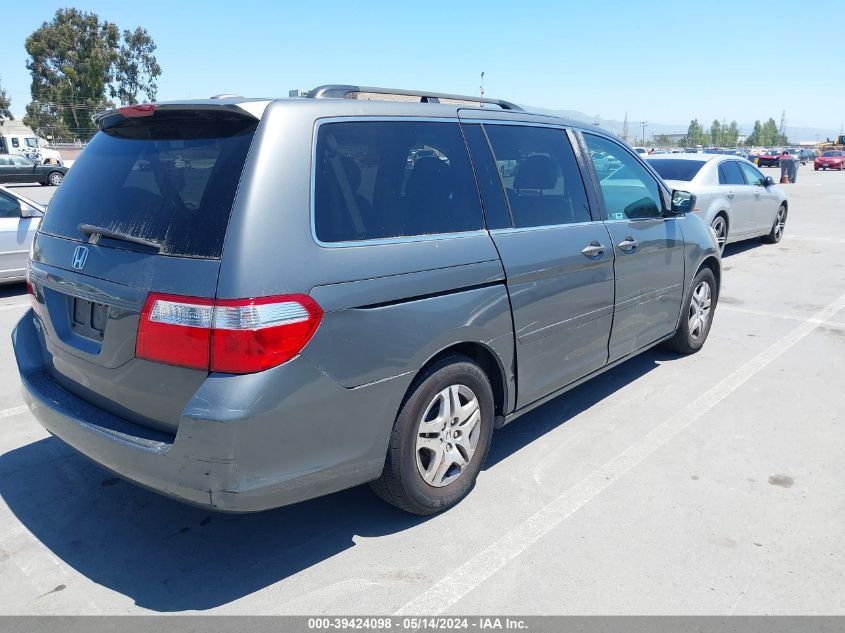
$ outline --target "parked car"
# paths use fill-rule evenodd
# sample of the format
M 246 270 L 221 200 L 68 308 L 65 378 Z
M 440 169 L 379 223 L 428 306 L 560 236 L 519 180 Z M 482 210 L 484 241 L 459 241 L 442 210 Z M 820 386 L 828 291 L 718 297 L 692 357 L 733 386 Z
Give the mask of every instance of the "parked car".
M 595 151 L 590 153 L 594 168 L 602 177 L 622 167 L 622 163 L 612 155 L 605 152 Z
M 651 158 L 648 162 L 664 179 L 670 187 L 687 190 L 696 196 L 695 214 L 700 216 L 713 230 L 718 239 L 720 253 L 726 244 L 761 236 L 767 243 L 778 243 L 783 236 L 788 210 L 788 203 L 785 192 L 747 160 L 723 155 L 683 155 L 670 158 Z
M 779 167 L 780 161 L 781 150 L 777 149 L 778 150 L 766 150 L 759 154 L 756 165 L 760 167 Z
M 821 170 L 834 169 L 841 170 L 845 169 L 845 151 L 839 150 L 826 150 L 820 156 L 815 158 L 814 163 L 814 170 Z
M 25 279 L 27 262 L 33 238 L 38 228 L 44 209 L 41 205 L 18 194 L 0 185 L 0 284 L 21 281 Z
M 635 146 L 637 147 L 633 147 L 634 151 L 642 155 L 648 155 L 649 151 L 646 147 Z
M 33 305 L 13 330 L 14 349 L 28 405 L 49 432 L 126 479 L 185 501 L 225 511 L 257 511 L 369 482 L 380 497 L 412 513 L 427 514 L 450 507 L 470 491 L 485 459 L 493 431 L 568 389 L 661 342 L 684 354 L 697 351 L 707 339 L 719 293 L 721 266 L 715 237 L 692 209 L 695 196 L 668 187 L 637 153 L 611 135 L 567 120 L 531 114 L 508 102 L 467 97 L 328 85 L 299 98 L 272 101 L 237 98 L 129 106 L 97 115 L 98 132 L 74 164 L 72 177 L 55 193 L 36 237 L 30 269 Z M 586 158 L 591 152 L 615 156 L 622 168 L 600 177 Z M 419 157 L 408 173 L 407 156 L 423 142 L 447 158 Z M 419 102 L 350 99 L 362 90 L 370 95 L 414 95 Z M 185 162 L 201 155 L 208 168 L 179 166 L 171 160 L 178 154 Z M 502 178 L 498 163 L 516 161 L 513 174 Z M 140 160 L 149 161 L 150 170 L 133 169 Z
M 0 156 L 0 183 L 39 183 L 43 185 L 51 185 L 58 186 L 63 180 L 68 168 L 60 165 L 44 164 L 37 164 L 21 155 L 9 154 Z
M 799 148 L 798 151 L 798 157 L 802 164 L 805 164 L 809 162 L 814 161 L 818 154 L 817 150 L 808 148 Z

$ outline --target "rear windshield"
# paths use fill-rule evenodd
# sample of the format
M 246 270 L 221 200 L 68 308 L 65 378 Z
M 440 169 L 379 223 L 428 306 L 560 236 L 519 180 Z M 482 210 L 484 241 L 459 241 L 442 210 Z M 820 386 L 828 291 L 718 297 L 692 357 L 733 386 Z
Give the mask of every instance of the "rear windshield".
M 219 259 L 237 187 L 257 122 L 253 119 L 223 111 L 159 112 L 150 117 L 128 118 L 97 134 L 76 161 L 52 200 L 40 228 L 42 233 L 84 241 L 88 236 L 78 227 L 88 225 L 155 243 L 164 255 Z M 120 241 L 120 247 L 134 248 L 133 243 Z
M 647 161 L 664 180 L 691 181 L 697 174 L 706 161 L 702 161 L 678 159 L 655 159 Z

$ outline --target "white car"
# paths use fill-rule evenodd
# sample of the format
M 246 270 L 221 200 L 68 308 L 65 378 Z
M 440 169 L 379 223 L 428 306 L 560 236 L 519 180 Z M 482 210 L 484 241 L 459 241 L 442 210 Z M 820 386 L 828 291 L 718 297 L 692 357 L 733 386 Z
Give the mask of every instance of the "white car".
M 771 177 L 765 176 L 749 161 L 736 156 L 715 154 L 674 154 L 676 155 L 647 157 L 647 161 L 666 182 L 669 188 L 692 192 L 696 197 L 694 212 L 700 216 L 710 225 L 716 235 L 721 253 L 726 244 L 760 236 L 769 243 L 778 243 L 782 237 L 788 212 L 788 203 L 784 191 L 774 183 Z
M 21 196 L 0 185 L 0 284 L 15 282 L 24 280 L 26 276 L 26 268 L 31 245 L 45 209 L 37 203 Z

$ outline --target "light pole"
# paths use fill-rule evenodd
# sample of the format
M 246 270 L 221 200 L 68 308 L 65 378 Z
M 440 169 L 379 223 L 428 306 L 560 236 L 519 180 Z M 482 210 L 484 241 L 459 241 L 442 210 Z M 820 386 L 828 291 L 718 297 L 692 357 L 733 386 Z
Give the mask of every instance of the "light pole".
M 645 144 L 645 128 L 647 127 L 648 123 L 647 121 L 641 121 L 640 123 L 642 130 L 642 141 L 643 147 Z

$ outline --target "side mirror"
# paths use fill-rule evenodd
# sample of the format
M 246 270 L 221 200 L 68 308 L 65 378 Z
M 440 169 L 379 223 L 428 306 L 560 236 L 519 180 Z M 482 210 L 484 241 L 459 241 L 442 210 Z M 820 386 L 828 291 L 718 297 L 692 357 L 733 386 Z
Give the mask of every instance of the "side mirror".
M 40 217 L 42 215 L 38 210 L 22 201 L 20 201 L 19 204 L 22 218 Z
M 689 192 L 678 190 L 672 190 L 672 196 L 671 215 L 683 215 L 691 212 L 695 209 L 696 196 Z
M 764 179 L 763 185 L 767 188 L 774 185 L 774 181 L 771 176 L 766 176 Z

